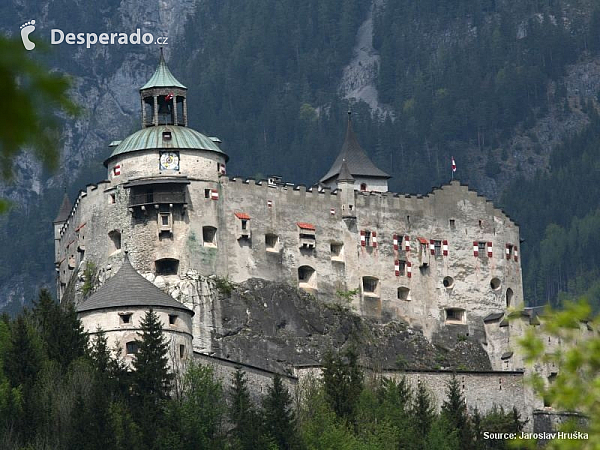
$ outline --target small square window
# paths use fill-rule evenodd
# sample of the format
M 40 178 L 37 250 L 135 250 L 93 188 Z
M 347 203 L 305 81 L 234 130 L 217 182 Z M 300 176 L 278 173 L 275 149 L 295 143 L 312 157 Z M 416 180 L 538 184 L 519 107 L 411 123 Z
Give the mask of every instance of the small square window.
M 332 260 L 342 260 L 343 256 L 343 243 L 331 243 L 330 245 L 331 257 Z
M 266 234 L 265 237 L 265 246 L 267 251 L 278 251 L 278 236 L 274 234 Z
M 120 323 L 123 324 L 129 324 L 131 323 L 132 313 L 121 313 L 120 315 L 119 313 L 120 319 Z
M 375 294 L 377 293 L 378 283 L 378 279 L 373 277 L 363 277 L 363 292 L 366 293 Z
M 131 341 L 126 343 L 126 353 L 129 354 L 137 354 L 139 349 L 138 344 L 136 341 Z
M 176 325 L 178 316 L 174 314 L 169 314 L 169 324 L 172 325 Z

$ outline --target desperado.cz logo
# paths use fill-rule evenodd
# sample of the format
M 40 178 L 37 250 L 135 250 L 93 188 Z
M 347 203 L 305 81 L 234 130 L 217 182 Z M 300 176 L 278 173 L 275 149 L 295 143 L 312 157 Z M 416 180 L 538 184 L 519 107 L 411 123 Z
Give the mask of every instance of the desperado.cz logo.
M 142 44 L 149 45 L 151 44 L 168 45 L 168 37 L 164 36 L 154 37 L 153 33 L 147 32 L 142 34 L 138 27 L 133 33 L 114 32 L 106 33 L 76 33 L 70 32 L 66 33 L 60 29 L 52 29 L 50 43 L 54 45 L 65 43 L 69 45 L 85 45 L 89 49 L 92 45 L 101 44 L 101 45 L 128 44 L 138 45 Z M 21 25 L 21 36 L 24 46 L 27 50 L 31 50 L 35 48 L 35 43 L 31 42 L 29 36 L 35 29 L 36 20 L 32 20 Z

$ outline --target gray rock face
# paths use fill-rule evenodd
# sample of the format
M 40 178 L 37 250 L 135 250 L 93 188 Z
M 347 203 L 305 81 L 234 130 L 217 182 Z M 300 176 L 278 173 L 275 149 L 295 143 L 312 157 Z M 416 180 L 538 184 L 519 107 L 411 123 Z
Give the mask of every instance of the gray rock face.
M 424 369 L 455 368 L 466 370 L 490 370 L 491 366 L 485 351 L 479 343 L 467 337 L 444 348 L 429 341 L 420 332 L 401 322 L 380 323 L 372 319 L 361 318 L 346 306 L 318 301 L 308 294 L 297 290 L 288 285 L 256 279 L 251 279 L 228 291 L 222 288 L 216 297 L 221 323 L 213 323 L 211 337 L 211 352 L 216 356 L 233 360 L 275 371 L 284 371 L 295 365 L 319 363 L 324 353 L 329 349 L 342 349 L 354 344 L 360 349 L 363 364 L 374 367 Z

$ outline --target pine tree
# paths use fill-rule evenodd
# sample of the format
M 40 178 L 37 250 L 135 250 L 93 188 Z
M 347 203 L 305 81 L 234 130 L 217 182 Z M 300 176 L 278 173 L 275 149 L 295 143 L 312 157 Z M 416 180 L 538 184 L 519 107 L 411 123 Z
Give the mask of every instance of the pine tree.
M 133 413 L 140 427 L 146 448 L 150 449 L 155 448 L 158 430 L 164 411 L 165 402 L 169 398 L 173 377 L 168 366 L 168 344 L 162 330 L 162 324 L 157 314 L 151 309 L 145 315 L 141 323 L 141 332 L 137 335 L 142 339 L 138 341 L 138 351 L 133 362 Z
M 473 431 L 470 422 L 465 401 L 461 391 L 460 384 L 454 375 L 448 383 L 447 387 L 448 391 L 448 396 L 441 407 L 442 413 L 452 430 L 458 430 L 458 436 L 462 449 L 467 450 L 473 448 Z
M 234 447 L 246 450 L 251 450 L 257 448 L 262 448 L 259 444 L 262 440 L 260 426 L 260 421 L 254 406 L 251 401 L 244 372 L 238 368 L 234 374 L 232 388 L 230 394 L 230 399 L 229 418 L 233 426 L 231 433 L 234 439 Z
M 330 352 L 325 354 L 323 362 L 323 378 L 326 397 L 331 407 L 339 417 L 352 423 L 354 422 L 356 405 L 359 397 L 363 389 L 363 375 L 358 365 L 358 355 L 354 349 L 349 349 L 344 352 L 343 357 L 339 355 L 334 355 Z
M 433 403 L 430 395 L 423 383 L 419 381 L 417 386 L 417 390 L 412 404 L 411 413 L 413 420 L 413 425 L 418 436 L 426 436 L 429 432 L 433 423 L 435 416 Z
M 88 344 L 87 336 L 72 304 L 67 305 L 63 307 L 53 300 L 48 290 L 42 288 L 32 310 L 32 320 L 41 335 L 46 353 L 49 359 L 57 361 L 64 371 L 75 359 L 85 356 Z
M 266 433 L 275 441 L 279 449 L 289 449 L 296 448 L 297 439 L 296 421 L 295 414 L 292 408 L 292 399 L 279 374 L 275 374 L 273 378 L 273 384 L 269 388 L 267 395 L 263 401 L 263 413 Z

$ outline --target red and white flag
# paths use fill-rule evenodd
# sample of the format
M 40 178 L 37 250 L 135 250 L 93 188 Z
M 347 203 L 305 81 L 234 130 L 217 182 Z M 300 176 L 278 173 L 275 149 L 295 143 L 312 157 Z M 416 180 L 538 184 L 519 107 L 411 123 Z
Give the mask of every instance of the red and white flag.
M 456 163 L 453 157 L 452 158 L 452 172 L 456 172 L 456 167 L 457 169 Z
M 170 93 L 166 95 L 165 98 L 166 101 L 169 101 L 173 99 L 174 95 L 173 93 Z

